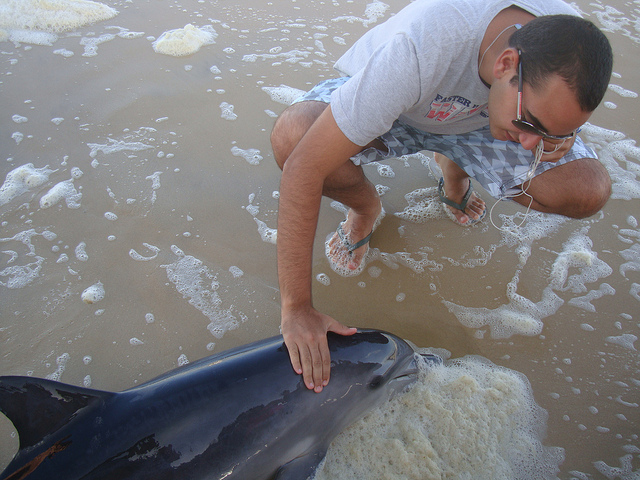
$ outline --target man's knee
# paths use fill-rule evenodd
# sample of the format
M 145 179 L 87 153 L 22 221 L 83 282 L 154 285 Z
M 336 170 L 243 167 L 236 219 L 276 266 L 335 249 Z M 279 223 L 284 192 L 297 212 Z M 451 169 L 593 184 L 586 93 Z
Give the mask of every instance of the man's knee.
M 572 170 L 564 179 L 565 197 L 565 206 L 560 213 L 570 217 L 579 219 L 591 216 L 599 212 L 605 205 L 611 194 L 612 183 L 608 172 L 602 163 L 596 159 L 582 159 L 565 165 Z
M 607 170 L 602 163 L 595 159 L 580 159 L 555 167 L 537 176 L 532 180 L 527 189 L 528 196 L 521 195 L 513 199 L 525 206 L 529 205 L 529 194 L 534 198 L 533 208 L 542 212 L 559 214 L 572 218 L 585 218 L 595 214 L 603 208 L 611 194 L 611 180 Z
M 578 208 L 576 218 L 585 218 L 595 214 L 601 210 L 610 198 L 612 189 L 612 183 L 608 172 L 602 163 L 594 159 L 590 159 L 583 165 L 585 176 L 587 180 L 578 199 L 578 204 L 583 208 Z
M 282 169 L 288 157 L 299 142 L 327 106 L 325 103 L 316 101 L 307 101 L 292 105 L 283 111 L 276 121 L 271 134 L 271 143 L 275 159 L 280 168 Z

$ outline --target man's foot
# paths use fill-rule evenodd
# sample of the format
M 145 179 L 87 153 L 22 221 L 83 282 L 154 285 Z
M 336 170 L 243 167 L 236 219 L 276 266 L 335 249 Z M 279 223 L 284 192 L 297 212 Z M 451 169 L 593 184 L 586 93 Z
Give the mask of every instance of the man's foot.
M 380 203 L 379 209 L 370 215 L 359 215 L 350 209 L 347 214 L 347 218 L 340 224 L 337 230 L 325 244 L 325 253 L 333 270 L 343 276 L 354 276 L 360 274 L 364 268 L 366 263 L 365 257 L 369 249 L 368 243 L 372 233 L 380 223 L 385 214 Z
M 470 177 L 467 181 L 466 191 L 460 197 L 459 193 L 454 196 L 445 192 L 444 185 L 444 177 L 441 177 L 438 186 L 439 199 L 443 202 L 445 211 L 450 218 L 456 223 L 463 226 L 470 226 L 482 220 L 486 214 L 486 206 L 484 202 L 473 190 Z M 460 203 L 455 202 L 452 198 L 460 198 Z
M 483 218 L 486 213 L 486 206 L 484 201 L 473 191 L 470 178 L 458 165 L 447 157 L 438 153 L 434 153 L 434 158 L 442 173 L 442 177 L 438 187 L 438 192 L 441 200 L 445 204 L 444 209 L 448 216 L 456 223 L 463 226 L 468 226 L 478 222 Z

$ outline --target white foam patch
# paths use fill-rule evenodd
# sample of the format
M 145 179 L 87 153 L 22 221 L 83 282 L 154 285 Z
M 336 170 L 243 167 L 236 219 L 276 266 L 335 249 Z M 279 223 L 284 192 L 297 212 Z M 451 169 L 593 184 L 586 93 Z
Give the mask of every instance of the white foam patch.
M 605 341 L 614 344 L 621 346 L 632 351 L 637 351 L 634 344 L 638 339 L 638 337 L 632 334 L 625 334 L 618 336 L 610 336 L 605 338 Z
M 106 33 L 96 37 L 84 37 L 80 40 L 80 44 L 84 47 L 84 53 L 81 55 L 84 57 L 93 57 L 97 55 L 98 51 L 98 46 L 102 44 L 112 40 L 116 38 L 117 35 Z
M 133 259 L 137 261 L 147 261 L 155 259 L 158 255 L 160 251 L 160 248 L 147 243 L 141 244 L 148 250 L 149 250 L 153 255 L 145 256 L 139 253 L 134 249 L 130 249 L 129 256 Z
M 229 271 L 232 275 L 235 278 L 239 278 L 243 276 L 244 274 L 243 270 L 236 266 L 231 266 L 229 269 Z
M 608 89 L 616 93 L 622 97 L 629 98 L 637 98 L 638 94 L 637 93 L 627 89 L 615 84 L 608 84 Z
M 263 160 L 263 156 L 261 154 L 260 150 L 251 148 L 247 149 L 242 149 L 236 146 L 231 148 L 231 152 L 234 156 L 238 156 L 243 158 L 251 165 L 257 165 Z
M 387 10 L 389 9 L 389 5 L 377 0 L 366 5 L 364 14 L 364 18 L 351 15 L 347 16 L 340 16 L 331 20 L 335 22 L 344 21 L 350 23 L 360 23 L 364 26 L 367 27 L 376 22 L 385 15 Z
M 7 40 L 12 42 L 21 44 L 24 43 L 33 45 L 48 46 L 52 46 L 58 39 L 58 35 L 53 33 L 28 30 L 11 30 L 8 34 Z
M 255 63 L 258 59 L 267 60 L 281 60 L 293 64 L 298 63 L 307 58 L 312 52 L 309 51 L 295 49 L 287 52 L 272 53 L 266 54 L 248 54 L 243 56 L 242 60 L 246 62 Z
M 172 30 L 163 33 L 153 44 L 154 50 L 158 53 L 173 56 L 184 56 L 191 55 L 199 51 L 203 46 L 215 43 L 215 38 L 217 37 L 217 33 L 211 25 L 206 25 L 202 27 L 196 27 L 188 23 L 184 28 Z
M 410 391 L 375 410 L 337 437 L 331 445 L 323 468 L 316 475 L 315 480 L 326 480 L 340 478 L 356 478 L 360 480 L 386 478 L 467 478 L 493 480 L 499 478 L 538 479 L 555 477 L 564 458 L 564 449 L 542 445 L 546 427 L 547 413 L 536 404 L 527 378 L 517 372 L 496 366 L 478 357 L 465 357 L 441 366 L 431 367 L 421 374 L 419 381 Z
M 70 355 L 68 353 L 64 353 L 58 357 L 57 356 L 56 363 L 57 367 L 55 371 L 45 377 L 46 379 L 56 381 L 60 381 L 62 374 L 65 370 L 67 364 L 70 359 Z
M 102 3 L 86 0 L 3 0 L 0 10 L 0 28 L 11 31 L 34 31 L 56 33 L 72 30 L 85 25 L 113 18 L 118 12 L 114 9 Z
M 220 105 L 221 113 L 221 118 L 222 118 L 226 120 L 232 121 L 236 120 L 238 116 L 234 112 L 234 106 L 226 102 L 222 102 Z
M 598 127 L 588 123 L 583 126 L 581 135 L 586 142 L 596 150 L 599 159 L 607 169 L 612 181 L 612 192 L 611 199 L 619 199 L 628 200 L 640 198 L 640 182 L 638 178 L 640 174 L 640 148 L 636 146 L 636 140 L 628 139 L 623 133 Z
M 448 301 L 443 302 L 447 307 L 458 319 L 465 326 L 478 329 L 486 326 L 490 328 L 492 338 L 508 338 L 515 334 L 527 336 L 533 336 L 541 333 L 543 326 L 542 319 L 554 314 L 561 305 L 563 301 L 549 289 L 544 289 L 542 301 L 536 303 L 514 292 L 515 286 L 511 288 L 510 303 L 499 307 L 495 309 L 464 307 Z M 517 284 L 517 279 L 513 284 Z
M 6 278 L 4 281 L 0 279 L 0 285 L 13 289 L 18 288 L 22 288 L 33 282 L 38 277 L 45 259 L 39 256 L 35 256 L 32 262 L 20 265 L 11 265 L 6 267 L 0 271 L 0 278 Z
M 222 300 L 218 292 L 220 285 L 215 276 L 202 261 L 190 255 L 186 254 L 174 244 L 171 249 L 178 259 L 175 263 L 161 266 L 166 269 L 168 279 L 174 284 L 178 292 L 193 306 L 209 319 L 210 323 L 207 328 L 216 338 L 220 338 L 229 330 L 237 328 L 246 317 L 240 313 L 234 314 L 234 308 L 223 308 Z
M 507 338 L 515 334 L 531 336 L 541 333 L 543 326 L 542 320 L 556 313 L 564 301 L 554 291 L 582 294 L 589 291 L 587 285 L 611 274 L 612 270 L 608 264 L 598 258 L 597 254 L 591 250 L 592 244 L 591 240 L 587 235 L 589 227 L 584 227 L 573 233 L 563 246 L 563 251 L 559 253 L 551 269 L 548 286 L 542 291 L 542 300 L 535 302 L 516 293 L 520 275 L 530 255 L 532 242 L 550 233 L 553 229 L 547 220 L 556 220 L 562 224 L 565 220 L 558 216 L 549 216 L 533 213 L 523 227 L 509 226 L 506 220 L 513 221 L 514 217 L 505 220 L 506 230 L 514 233 L 504 237 L 505 244 L 509 239 L 520 244 L 516 249 L 519 259 L 519 263 L 513 278 L 508 284 L 506 293 L 509 303 L 493 309 L 465 307 L 446 300 L 442 301 L 462 324 L 471 328 L 490 327 L 492 338 Z M 570 299 L 569 303 L 590 311 L 594 311 L 593 300 L 616 293 L 609 284 L 602 284 L 598 290 L 593 290 L 586 295 Z
M 600 23 L 608 32 L 622 35 L 627 37 L 634 41 L 636 44 L 640 43 L 640 33 L 638 27 L 633 21 L 638 18 L 634 13 L 631 20 L 622 12 L 613 6 L 609 5 L 601 5 L 592 12 L 597 18 Z M 617 77 L 614 72 L 614 77 Z M 632 27 L 630 29 L 626 27 Z
M 587 295 L 573 298 L 568 301 L 568 304 L 578 307 L 591 312 L 596 312 L 596 308 L 591 302 L 595 300 L 599 299 L 606 295 L 615 295 L 616 291 L 608 283 L 604 283 L 596 290 L 590 291 Z
M 15 234 L 13 237 L 0 238 L 0 244 L 5 243 L 9 245 L 14 242 L 24 245 L 19 251 L 7 249 L 1 252 L 9 257 L 6 263 L 6 267 L 0 270 L 0 285 L 10 288 L 22 288 L 28 285 L 38 278 L 43 265 L 46 262 L 44 258 L 36 254 L 36 250 L 32 240 L 35 236 L 42 236 L 45 240 L 53 241 L 56 237 L 55 233 L 45 230 L 39 234 L 35 229 L 30 229 Z M 26 247 L 26 253 L 21 252 Z M 21 261 L 23 255 L 26 259 Z
M 258 226 L 258 232 L 263 242 L 267 243 L 276 244 L 277 242 L 277 229 L 273 229 L 268 227 L 266 223 L 254 217 L 255 222 Z
M 49 179 L 50 174 L 55 170 L 50 170 L 47 166 L 40 168 L 35 168 L 31 162 L 16 168 L 8 173 L 3 184 L 0 188 L 0 206 L 5 205 L 15 198 L 46 183 Z
M 551 286 L 554 290 L 563 291 L 570 291 L 576 293 L 582 293 L 588 290 L 586 284 L 594 282 L 601 278 L 609 276 L 613 270 L 608 264 L 597 257 L 597 253 L 592 251 L 592 240 L 587 236 L 588 228 L 584 228 L 573 234 L 563 246 L 563 251 L 559 254 L 554 263 L 550 274 L 551 280 Z M 574 268 L 580 271 L 569 276 L 569 271 Z
M 625 262 L 620 265 L 619 270 L 620 274 L 627 279 L 627 272 L 631 272 L 640 271 L 640 238 L 637 238 L 635 243 L 629 248 L 619 252 Z M 640 230 L 634 230 L 624 229 L 620 231 L 619 238 L 627 243 L 633 243 L 633 236 L 638 237 L 640 234 Z
M 44 195 L 40 199 L 40 208 L 45 209 L 54 206 L 63 199 L 64 199 L 68 208 L 72 209 L 76 209 L 80 208 L 80 201 L 83 195 L 77 191 L 74 185 L 74 178 L 60 182 L 53 187 Z
M 77 260 L 82 261 L 88 261 L 89 257 L 86 251 L 86 243 L 84 242 L 80 242 L 76 247 L 74 252 L 77 259 Z
M 97 282 L 84 290 L 81 295 L 82 301 L 87 304 L 92 304 L 102 300 L 105 296 L 105 291 L 104 286 L 101 282 Z
M 429 187 L 417 189 L 404 195 L 408 205 L 403 211 L 394 213 L 395 216 L 414 223 L 423 223 L 435 219 L 447 218 L 443 209 L 442 202 L 440 202 L 437 191 L 437 187 Z
M 90 149 L 90 154 L 91 158 L 96 158 L 98 153 L 102 153 L 106 155 L 124 151 L 129 151 L 136 152 L 154 148 L 153 146 L 140 142 L 127 142 L 123 140 L 116 140 L 109 138 L 107 144 L 87 143 L 87 145 Z M 155 131 L 155 128 L 150 130 Z
M 151 204 L 154 204 L 157 198 L 157 191 L 161 185 L 160 180 L 160 176 L 163 172 L 159 171 L 155 171 L 152 175 L 145 177 L 145 180 L 150 180 L 152 184 L 151 186 L 152 190 L 152 194 L 150 200 Z
M 609 480 L 636 480 L 640 474 L 640 469 L 634 469 L 633 462 L 633 454 L 628 454 L 619 458 L 619 467 L 609 465 L 603 461 L 597 461 L 593 463 L 596 469 Z
M 291 105 L 294 101 L 305 93 L 305 91 L 284 85 L 280 85 L 279 87 L 262 87 L 262 90 L 269 95 L 272 100 L 278 103 L 286 105 Z

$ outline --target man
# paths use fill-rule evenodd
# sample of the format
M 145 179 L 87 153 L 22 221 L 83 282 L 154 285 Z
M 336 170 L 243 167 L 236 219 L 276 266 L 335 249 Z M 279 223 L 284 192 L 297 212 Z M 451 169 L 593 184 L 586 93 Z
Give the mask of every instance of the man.
M 444 175 L 439 184 L 440 197 L 453 220 L 465 226 L 481 220 L 487 207 L 471 188 L 471 176 L 497 198 L 507 197 L 534 209 L 581 219 L 600 210 L 610 196 L 611 182 L 605 168 L 576 134 L 602 99 L 612 71 L 612 52 L 605 35 L 560 0 L 417 0 L 358 40 L 334 66 L 345 77 L 321 83 L 282 113 L 271 134 L 275 159 L 283 171 L 280 192 L 277 250 L 282 312 L 282 331 L 295 372 L 302 374 L 307 387 L 319 393 L 329 380 L 330 360 L 326 337 L 328 330 L 345 336 L 356 332 L 313 308 L 311 294 L 312 250 L 322 194 L 348 206 L 347 217 L 327 245 L 327 255 L 335 271 L 344 274 L 361 272 L 369 238 L 383 212 L 377 190 L 364 176 L 361 163 L 423 150 L 433 150 Z

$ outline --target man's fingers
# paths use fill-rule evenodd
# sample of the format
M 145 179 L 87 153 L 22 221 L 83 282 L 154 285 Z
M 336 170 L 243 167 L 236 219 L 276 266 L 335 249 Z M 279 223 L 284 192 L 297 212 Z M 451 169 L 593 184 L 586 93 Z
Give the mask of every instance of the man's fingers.
M 299 351 L 297 345 L 293 344 L 291 345 L 287 345 L 291 363 L 294 370 L 297 374 L 302 374 L 303 371 L 301 362 L 300 361 Z
M 300 352 L 300 359 L 302 363 L 302 370 L 303 380 L 308 389 L 314 389 L 318 385 L 314 382 L 313 363 L 312 356 L 309 350 L 309 347 L 305 345 L 302 348 Z
M 357 328 L 353 327 L 348 327 L 336 321 L 329 326 L 328 331 L 341 335 L 345 336 L 349 336 L 357 333 Z M 327 349 L 327 354 L 329 353 Z M 328 344 L 327 347 L 328 350 Z
M 323 387 L 323 363 L 322 356 L 319 349 L 321 347 L 319 346 L 315 348 L 312 347 L 311 355 L 312 365 L 312 369 L 313 387 L 315 392 L 318 393 L 322 391 Z
M 321 328 L 314 328 L 319 325 L 311 325 L 312 328 L 307 327 L 309 331 L 302 331 L 296 324 L 292 330 L 287 323 L 283 323 L 283 335 L 289 354 L 290 361 L 295 372 L 301 375 L 306 387 L 318 393 L 322 391 L 324 387 L 328 385 L 330 377 L 331 357 L 326 333 L 330 331 L 342 335 L 351 335 L 357 332 L 357 328 L 348 328 L 330 317 L 319 314 Z
M 320 345 L 321 365 L 321 384 L 323 387 L 328 385 L 330 374 L 331 363 L 330 360 L 330 352 L 328 346 L 328 342 L 324 342 L 324 343 Z

